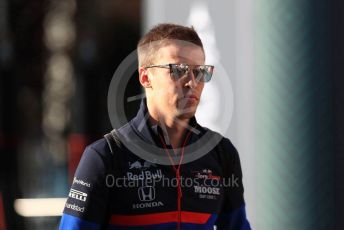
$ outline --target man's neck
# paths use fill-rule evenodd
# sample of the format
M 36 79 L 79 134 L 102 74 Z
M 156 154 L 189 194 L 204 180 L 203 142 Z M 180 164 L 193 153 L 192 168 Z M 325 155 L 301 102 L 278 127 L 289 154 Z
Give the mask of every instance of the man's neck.
M 160 113 L 152 108 L 150 109 L 148 105 L 148 109 L 150 122 L 153 124 L 159 125 L 162 129 L 164 133 L 165 142 L 171 145 L 174 149 L 179 148 L 180 148 L 183 143 L 182 143 L 184 140 L 184 136 L 187 129 L 185 128 L 188 126 L 189 122 L 190 119 L 183 119 L 171 117 L 169 117 Z

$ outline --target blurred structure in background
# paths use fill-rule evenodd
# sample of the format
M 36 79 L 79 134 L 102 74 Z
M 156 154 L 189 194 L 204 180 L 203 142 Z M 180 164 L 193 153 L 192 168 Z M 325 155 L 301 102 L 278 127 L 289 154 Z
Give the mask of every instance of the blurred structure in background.
M 81 155 L 86 145 L 100 137 L 111 128 L 106 107 L 108 86 L 116 68 L 127 55 L 135 49 L 140 35 L 141 1 L 97 1 L 80 1 L 72 0 L 50 1 L 39 0 L 31 1 L 14 1 L 0 0 L 0 24 L 1 36 L 0 45 L 1 69 L 0 98 L 1 102 L 0 145 L 1 149 L 0 222 L 0 230 L 6 225 L 8 229 L 56 229 L 59 222 L 59 216 L 50 210 L 59 206 L 58 199 L 43 200 L 40 198 L 58 198 L 67 196 L 70 182 Z M 140 92 L 139 83 L 133 83 L 132 93 Z M 128 114 L 133 115 L 134 108 L 128 108 Z M 42 209 L 38 213 L 34 208 L 38 206 Z M 30 198 L 31 200 L 15 200 L 20 198 Z
M 343 54 L 343 44 L 335 42 L 343 33 L 343 19 L 337 10 L 344 7 L 334 1 L 314 1 L 310 3 L 306 1 L 223 1 L 219 4 L 207 1 L 183 1 L 183 8 L 169 1 L 158 1 L 148 0 L 144 10 L 145 30 L 158 22 L 167 21 L 195 26 L 204 42 L 208 61 L 216 66 L 223 65 L 230 77 L 231 83 L 224 95 L 218 97 L 206 87 L 202 99 L 211 103 L 211 111 L 208 105 L 201 106 L 197 112 L 200 123 L 217 130 L 232 140 L 239 151 L 244 173 L 245 196 L 247 204 L 248 217 L 254 229 L 341 229 L 343 198 L 343 174 L 336 173 L 343 164 L 340 138 L 343 128 L 341 119 L 334 119 L 342 114 L 342 97 L 337 82 L 344 82 L 339 76 L 344 72 L 336 66 Z M 225 104 L 216 102 L 225 97 L 232 97 L 234 93 L 233 113 L 228 113 L 229 129 L 224 132 L 220 127 L 228 124 L 218 123 Z M 221 84 L 215 80 L 224 76 L 215 74 L 213 83 L 218 90 Z
M 178 3 L 166 0 L 98 1 L 61 0 L 57 1 L 38 0 L 26 1 L 0 0 L 0 229 L 56 229 L 59 223 L 59 216 L 75 170 L 85 146 L 97 139 L 112 128 L 109 119 L 107 109 L 107 92 L 112 75 L 123 59 L 135 49 L 139 37 L 154 25 L 164 22 L 171 22 L 194 26 L 203 40 L 207 56 L 207 63 L 216 65 L 213 81 L 205 88 L 197 116 L 199 123 L 220 132 L 231 139 L 239 151 L 244 173 L 245 195 L 249 220 L 253 229 L 264 230 L 303 229 L 344 229 L 344 34 L 344 3 L 338 0 L 326 1 L 319 0 L 309 1 L 273 0 L 253 1 L 219 1 L 189 0 Z M 127 97 L 142 94 L 135 74 L 126 90 Z M 139 101 L 128 104 L 126 113 L 129 119 L 135 115 Z

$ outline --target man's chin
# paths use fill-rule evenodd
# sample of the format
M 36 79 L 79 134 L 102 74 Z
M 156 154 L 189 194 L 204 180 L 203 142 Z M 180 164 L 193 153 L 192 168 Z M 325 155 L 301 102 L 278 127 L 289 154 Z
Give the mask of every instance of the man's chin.
M 182 119 L 189 119 L 193 117 L 195 115 L 197 106 L 189 106 L 189 107 L 182 109 L 179 108 L 178 110 L 178 114 L 177 118 Z
M 195 106 L 197 106 L 199 102 L 199 100 L 195 98 L 189 97 L 189 98 L 187 97 L 185 98 L 180 98 L 178 101 L 178 105 L 180 105 L 180 107 L 184 107 L 185 108 Z

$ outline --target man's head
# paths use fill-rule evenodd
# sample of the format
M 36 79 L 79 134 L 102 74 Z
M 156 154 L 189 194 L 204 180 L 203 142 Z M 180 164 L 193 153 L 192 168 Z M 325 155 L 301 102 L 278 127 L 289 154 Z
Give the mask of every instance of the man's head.
M 212 72 L 212 66 L 204 66 L 205 56 L 202 43 L 196 31 L 192 28 L 182 26 L 173 24 L 160 24 L 149 31 L 138 43 L 139 73 L 140 81 L 141 85 L 145 88 L 149 112 L 154 118 L 161 117 L 176 119 L 189 119 L 195 114 L 201 95 L 206 77 L 204 73 Z

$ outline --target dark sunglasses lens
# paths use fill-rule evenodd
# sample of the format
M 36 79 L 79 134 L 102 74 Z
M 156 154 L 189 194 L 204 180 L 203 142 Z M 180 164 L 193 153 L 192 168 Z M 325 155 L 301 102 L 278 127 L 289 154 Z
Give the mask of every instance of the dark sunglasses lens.
M 187 71 L 187 67 L 186 66 L 174 65 L 172 66 L 171 67 L 171 76 L 176 79 L 178 79 L 182 77 L 186 74 Z
M 195 68 L 197 69 L 193 69 L 193 73 L 196 80 L 196 81 L 200 82 L 204 82 L 204 71 L 199 68 Z
M 210 67 L 200 67 L 195 69 L 194 68 L 193 73 L 197 81 L 203 82 L 207 82 L 210 81 L 210 80 L 212 76 L 212 68 Z

